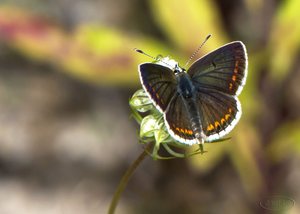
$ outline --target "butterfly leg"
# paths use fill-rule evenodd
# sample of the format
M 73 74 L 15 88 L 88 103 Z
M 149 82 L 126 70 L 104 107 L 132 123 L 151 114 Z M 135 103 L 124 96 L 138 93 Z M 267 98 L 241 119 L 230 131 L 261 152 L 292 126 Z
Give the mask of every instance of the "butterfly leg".
M 197 143 L 199 144 L 200 154 L 202 154 L 206 152 L 208 152 L 204 150 L 204 144 L 206 136 L 205 135 L 201 130 L 200 134 L 195 134 L 198 135 L 197 138 Z

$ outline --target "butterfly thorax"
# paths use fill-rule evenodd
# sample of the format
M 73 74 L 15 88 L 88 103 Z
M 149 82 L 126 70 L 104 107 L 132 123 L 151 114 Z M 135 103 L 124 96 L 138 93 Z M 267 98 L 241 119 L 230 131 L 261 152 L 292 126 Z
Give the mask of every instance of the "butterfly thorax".
M 185 72 L 181 72 L 176 74 L 176 78 L 178 83 L 177 88 L 178 88 L 178 92 L 185 98 L 192 98 L 194 96 L 195 88 L 189 75 Z

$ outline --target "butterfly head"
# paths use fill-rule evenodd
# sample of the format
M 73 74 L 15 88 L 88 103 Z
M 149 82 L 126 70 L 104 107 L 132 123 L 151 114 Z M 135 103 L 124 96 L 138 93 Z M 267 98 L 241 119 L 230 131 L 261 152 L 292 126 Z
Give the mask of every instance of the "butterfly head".
M 169 58 L 170 57 L 162 57 L 164 58 L 159 58 L 156 63 L 157 64 L 159 64 L 169 68 L 175 73 L 173 74 L 178 74 L 186 71 L 184 70 L 186 69 L 181 68 L 178 63 L 174 60 Z
M 178 62 L 177 62 L 169 57 L 163 57 L 160 55 L 159 55 L 156 57 L 154 57 L 150 55 L 139 49 L 135 49 L 137 48 L 133 49 L 137 52 L 147 56 L 153 59 L 154 59 L 154 61 L 153 63 L 161 65 L 167 67 L 173 71 L 175 75 L 176 74 L 177 74 L 185 72 L 186 70 L 178 65 Z

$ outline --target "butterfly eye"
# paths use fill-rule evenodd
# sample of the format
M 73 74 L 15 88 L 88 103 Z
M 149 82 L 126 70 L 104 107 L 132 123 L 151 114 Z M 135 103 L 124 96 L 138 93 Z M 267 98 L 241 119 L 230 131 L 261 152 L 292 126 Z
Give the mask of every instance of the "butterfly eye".
M 180 68 L 178 64 L 176 64 L 174 69 L 174 73 L 177 74 L 181 72 L 186 71 L 182 68 Z
M 161 61 L 163 58 L 163 56 L 159 54 L 159 56 L 158 54 L 155 58 L 156 63 L 158 61 Z

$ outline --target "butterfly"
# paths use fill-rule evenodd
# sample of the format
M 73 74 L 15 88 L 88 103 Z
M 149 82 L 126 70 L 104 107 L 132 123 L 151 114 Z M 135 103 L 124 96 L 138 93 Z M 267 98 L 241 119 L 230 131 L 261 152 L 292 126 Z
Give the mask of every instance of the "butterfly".
M 142 85 L 145 91 L 157 109 L 163 114 L 165 123 L 169 134 L 176 140 L 181 143 L 191 145 L 214 141 L 220 139 L 231 131 L 238 122 L 242 114 L 241 105 L 237 97 L 241 92 L 246 81 L 248 59 L 245 45 L 240 41 L 234 41 L 219 48 L 198 59 L 186 70 L 175 61 L 166 57 L 161 59 L 154 63 L 144 63 L 139 65 L 139 74 Z

